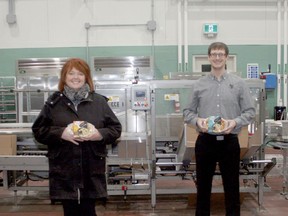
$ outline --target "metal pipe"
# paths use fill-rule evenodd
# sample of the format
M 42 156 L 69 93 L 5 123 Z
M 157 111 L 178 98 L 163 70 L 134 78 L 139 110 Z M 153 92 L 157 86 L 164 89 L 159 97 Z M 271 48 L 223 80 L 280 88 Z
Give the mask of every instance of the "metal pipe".
M 277 5 L 277 41 L 277 104 L 278 106 L 282 106 L 282 99 L 281 94 L 282 96 L 281 89 L 282 89 L 281 86 L 282 85 L 281 78 L 281 9 L 281 1 L 283 0 L 278 0 Z
M 15 7 L 15 0 L 8 0 L 9 6 L 8 11 L 9 9 L 9 12 L 7 16 L 6 17 L 7 23 L 10 24 L 15 24 L 16 22 Z
M 95 24 L 85 23 L 84 26 L 86 30 L 86 59 L 89 63 L 89 57 L 90 59 L 89 52 L 89 29 L 92 27 L 128 27 L 143 26 L 147 26 L 147 23 L 143 24 Z M 152 30 L 152 46 L 154 46 L 154 35 Z M 153 52 L 154 54 L 154 51 Z
M 183 165 L 183 163 L 181 162 L 158 162 L 155 164 L 160 166 L 163 165 L 172 165 L 170 166 L 177 165 Z M 196 165 L 196 162 L 190 162 L 190 165 Z
M 89 51 L 89 29 L 92 27 L 126 27 L 143 26 L 147 26 L 147 24 L 100 24 L 102 25 L 95 24 L 91 25 L 90 23 L 85 23 L 84 26 L 86 30 L 86 61 L 90 62 L 89 61 L 90 56 Z
M 14 15 L 15 13 L 15 0 L 8 0 L 9 6 L 9 13 L 10 15 Z
M 55 92 L 55 90 L 50 90 L 46 89 L 46 90 L 37 89 L 33 90 L 34 89 L 30 90 L 32 89 L 11 89 L 9 90 L 0 90 L 0 92 L 12 92 L 10 93 L 17 92 L 38 92 L 36 93 L 45 92 Z
M 170 166 L 177 165 L 183 165 L 183 163 L 181 162 L 157 162 L 156 165 L 160 166 L 164 166 L 165 164 L 165 166 L 172 165 Z M 253 160 L 249 161 L 249 164 L 262 163 L 260 164 L 265 163 L 269 163 L 273 162 L 272 160 L 264 159 L 262 160 Z M 190 165 L 196 165 L 196 162 L 190 162 Z
M 154 133 L 156 130 L 156 90 L 157 89 L 153 88 L 151 90 L 151 131 L 153 132 L 151 135 L 151 145 L 152 149 L 151 162 L 152 166 L 151 173 L 151 204 L 152 208 L 155 208 L 156 204 L 156 133 Z
M 182 72 L 182 0 L 178 0 L 178 6 L 177 4 L 178 14 L 177 12 L 178 16 L 178 20 L 177 18 L 178 22 L 178 72 Z
M 90 24 L 89 23 L 85 23 L 86 35 L 86 61 L 89 62 L 89 32 Z
M 262 163 L 260 164 L 266 163 L 270 163 L 274 161 L 270 160 L 266 160 L 268 159 L 264 160 L 253 160 L 248 163 L 254 164 L 252 163 Z
M 287 27 L 287 0 L 284 0 L 284 8 L 283 23 L 283 27 L 284 45 L 283 44 L 284 48 L 283 70 L 283 105 L 286 106 L 287 106 L 287 32 L 288 34 Z
M 187 72 L 188 70 L 188 0 L 184 0 L 184 71 Z
M 153 72 L 153 79 L 155 79 L 155 35 L 154 31 L 151 31 L 151 46 L 152 46 L 151 50 L 153 61 L 153 66 L 152 64 Z M 153 21 L 155 20 L 154 16 L 154 12 L 155 8 L 154 0 L 151 0 L 151 20 Z
M 150 141 L 149 136 L 148 119 L 148 114 L 146 110 L 145 111 L 145 123 L 146 139 L 146 155 L 148 163 L 148 170 L 151 171 L 150 153 L 150 150 L 151 146 L 149 145 Z
M 95 25 L 90 25 L 90 27 L 128 27 L 143 26 L 147 26 L 147 24 L 93 24 Z

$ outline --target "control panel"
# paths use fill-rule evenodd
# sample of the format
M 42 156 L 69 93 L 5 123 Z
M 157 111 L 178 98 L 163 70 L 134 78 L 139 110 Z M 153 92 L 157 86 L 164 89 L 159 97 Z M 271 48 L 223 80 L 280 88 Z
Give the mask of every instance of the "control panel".
M 248 63 L 247 66 L 247 78 L 259 78 L 259 67 L 258 63 Z
M 131 89 L 131 106 L 132 110 L 149 110 L 151 107 L 150 97 L 149 86 L 139 85 L 141 86 L 136 85 L 138 86 L 133 86 Z

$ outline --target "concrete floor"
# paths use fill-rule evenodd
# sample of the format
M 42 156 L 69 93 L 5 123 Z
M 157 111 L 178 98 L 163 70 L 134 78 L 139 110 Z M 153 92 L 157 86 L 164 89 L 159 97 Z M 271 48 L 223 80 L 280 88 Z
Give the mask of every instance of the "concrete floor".
M 155 209 L 151 209 L 151 201 L 150 196 L 128 196 L 125 201 L 122 196 L 112 196 L 108 198 L 106 205 L 99 201 L 96 206 L 96 209 L 98 216 L 130 216 L 134 215 L 145 216 L 164 216 L 194 215 L 195 211 L 195 194 L 188 195 L 158 195 Z M 17 192 L 17 199 L 15 202 L 14 192 L 0 189 L 0 216 L 49 216 L 58 216 L 63 215 L 61 205 L 57 204 L 52 205 L 48 197 L 48 192 L 35 192 L 29 191 L 28 195 L 27 193 L 22 191 Z M 282 195 L 283 189 L 283 179 L 278 176 L 267 176 L 266 183 L 271 187 L 271 191 L 264 193 L 263 204 L 261 208 L 258 204 L 257 194 L 251 193 L 241 193 L 241 215 L 246 216 L 262 215 L 269 216 L 273 215 L 278 216 L 282 216 L 287 215 L 288 209 L 288 200 Z M 221 193 L 217 193 L 212 196 L 212 215 L 219 216 L 224 215 L 223 194 Z
M 181 195 L 158 195 L 156 201 L 156 206 L 153 210 L 151 206 L 151 197 L 146 195 L 128 196 L 126 200 L 124 200 L 124 196 L 110 196 L 105 205 L 99 201 L 96 206 L 96 211 L 98 216 L 179 216 L 194 215 L 195 211 L 195 194 L 185 194 Z M 266 179 L 266 184 L 270 187 L 270 191 L 264 192 L 263 202 L 262 206 L 258 206 L 258 200 L 257 193 L 241 193 L 241 216 L 282 216 L 287 215 L 288 209 L 288 196 L 283 196 L 283 183 L 284 179 L 282 175 L 283 167 L 281 164 L 281 156 L 280 152 L 272 152 L 274 153 L 268 156 L 277 157 L 277 164 L 268 175 Z M 57 204 L 51 204 L 47 191 L 35 192 L 29 191 L 28 195 L 25 191 L 17 191 L 17 199 L 15 199 L 14 192 L 0 188 L 0 216 L 62 216 L 63 214 L 61 205 Z M 212 216 L 221 216 L 225 215 L 223 201 L 223 193 L 216 193 L 212 195 Z M 171 187 L 176 187 L 179 185 L 170 182 Z M 187 180 L 182 183 L 179 184 L 187 184 Z

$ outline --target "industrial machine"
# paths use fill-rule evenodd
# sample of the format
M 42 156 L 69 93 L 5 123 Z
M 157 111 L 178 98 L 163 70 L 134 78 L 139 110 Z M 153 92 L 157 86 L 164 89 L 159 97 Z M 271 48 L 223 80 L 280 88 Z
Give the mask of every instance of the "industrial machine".
M 190 75 L 188 79 L 177 79 L 177 75 L 174 80 L 153 80 L 152 68 L 153 63 L 149 57 L 117 58 L 117 63 L 111 64 L 112 59 L 98 58 L 92 59 L 96 92 L 106 96 L 109 104 L 123 126 L 123 132 L 117 145 L 112 144 L 107 147 L 108 153 L 106 170 L 109 195 L 123 195 L 125 199 L 128 195 L 147 194 L 151 195 L 151 206 L 155 207 L 157 194 L 184 194 L 196 192 L 195 181 L 195 163 L 193 159 L 195 139 L 197 132 L 183 123 L 182 110 L 189 101 L 192 86 L 201 74 Z M 18 100 L 17 107 L 18 122 L 23 124 L 6 124 L 1 126 L 1 134 L 12 134 L 18 136 L 17 145 L 17 155 L 10 156 L 6 155 L 0 156 L 0 168 L 4 173 L 3 178 L 5 188 L 13 190 L 47 190 L 49 187 L 30 187 L 29 180 L 23 182 L 23 175 L 37 177 L 42 180 L 47 176 L 48 164 L 45 156 L 46 150 L 44 146 L 34 141 L 32 136 L 31 125 L 42 107 L 44 102 L 51 93 L 57 89 L 58 75 L 61 67 L 67 58 L 55 59 L 22 60 L 18 62 L 17 85 L 13 90 L 17 95 Z M 265 86 L 263 80 L 253 79 L 246 79 L 254 100 L 257 113 L 256 121 L 243 131 L 241 171 L 241 191 L 257 193 L 259 198 L 258 203 L 262 203 L 263 192 L 269 189 L 264 183 L 265 177 L 277 162 L 273 159 L 265 161 L 264 154 L 265 148 L 263 147 L 265 120 Z M 180 187 L 165 187 L 163 182 L 182 186 Z M 213 192 L 219 192 L 223 191 L 222 187 L 213 187 Z M 114 66 L 114 73 L 109 72 Z M 128 72 L 123 74 L 125 67 Z M 102 71 L 108 70 L 108 74 Z M 216 175 L 216 179 L 221 177 Z
M 184 124 L 183 125 L 182 114 L 177 113 L 179 104 L 182 109 L 189 101 L 192 86 L 195 80 L 164 80 L 160 81 L 151 81 L 151 98 L 152 102 L 151 119 L 151 130 L 157 132 L 152 134 L 152 164 L 153 170 L 151 183 L 152 191 L 152 207 L 156 204 L 156 194 L 191 193 L 195 193 L 196 189 L 195 185 L 189 186 L 183 183 L 184 187 L 164 187 L 161 183 L 157 188 L 157 182 L 161 182 L 163 178 L 177 178 L 183 180 L 191 179 L 191 181 L 195 181 L 195 162 L 193 158 L 195 142 L 197 135 L 196 131 L 192 128 Z M 240 176 L 242 180 L 242 184 L 240 190 L 243 192 L 256 192 L 260 196 L 258 201 L 261 206 L 263 196 L 263 192 L 269 188 L 264 188 L 264 178 L 276 163 L 275 159 L 271 160 L 265 160 L 264 154 L 265 148 L 262 146 L 264 137 L 264 124 L 265 120 L 264 116 L 265 110 L 265 89 L 263 81 L 256 79 L 247 79 L 246 81 L 250 89 L 250 92 L 254 100 L 256 109 L 256 120 L 247 128 L 242 131 L 239 137 L 241 146 L 241 171 Z M 160 128 L 167 128 L 170 130 L 174 128 L 178 128 L 178 132 L 176 137 L 171 134 L 167 139 L 160 135 L 164 132 Z M 162 142 L 169 142 L 168 146 L 175 151 L 167 153 L 167 149 L 159 148 Z M 166 121 L 173 124 L 159 127 L 161 120 L 165 115 Z M 222 184 L 220 187 L 213 187 L 212 192 L 223 192 Z M 215 175 L 215 179 L 219 179 L 220 175 Z

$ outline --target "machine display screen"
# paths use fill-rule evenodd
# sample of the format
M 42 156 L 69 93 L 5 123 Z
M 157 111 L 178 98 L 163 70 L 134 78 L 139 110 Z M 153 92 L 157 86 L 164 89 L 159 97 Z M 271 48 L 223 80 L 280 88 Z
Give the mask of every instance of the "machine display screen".
M 136 91 L 135 93 L 137 94 L 135 96 L 138 98 L 144 98 L 146 96 L 146 92 L 144 91 Z
M 131 106 L 132 110 L 146 110 L 150 109 L 150 102 L 149 87 L 147 86 L 136 86 L 131 89 L 132 90 L 131 95 L 132 96 L 131 101 Z

